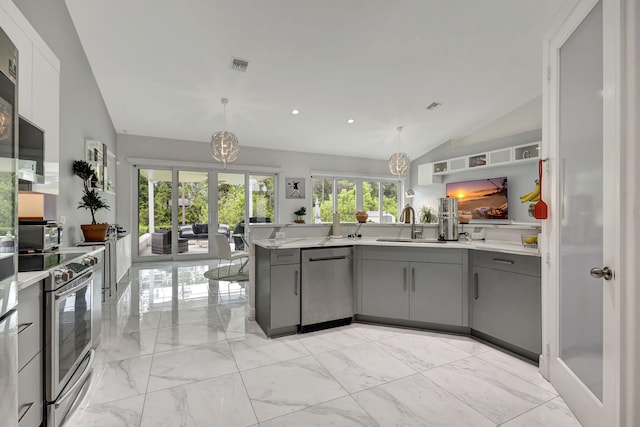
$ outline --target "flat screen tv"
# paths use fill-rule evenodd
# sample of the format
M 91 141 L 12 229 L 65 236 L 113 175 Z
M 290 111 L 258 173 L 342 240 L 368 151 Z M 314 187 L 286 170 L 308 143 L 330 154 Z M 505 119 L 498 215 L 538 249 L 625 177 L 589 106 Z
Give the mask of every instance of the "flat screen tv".
M 495 177 L 497 178 L 480 179 L 446 184 L 446 191 L 447 197 L 458 198 L 458 212 L 470 212 L 473 220 L 504 220 L 508 219 L 508 210 L 507 177 Z

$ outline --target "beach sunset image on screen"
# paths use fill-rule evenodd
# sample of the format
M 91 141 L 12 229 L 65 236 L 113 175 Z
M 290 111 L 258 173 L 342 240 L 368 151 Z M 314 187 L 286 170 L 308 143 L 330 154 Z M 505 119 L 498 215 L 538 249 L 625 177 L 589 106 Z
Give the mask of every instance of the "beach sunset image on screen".
M 473 180 L 446 184 L 446 191 L 447 197 L 458 198 L 458 211 L 464 211 L 471 212 L 472 219 L 485 220 L 497 219 L 502 220 L 508 219 L 507 177 L 492 178 Z

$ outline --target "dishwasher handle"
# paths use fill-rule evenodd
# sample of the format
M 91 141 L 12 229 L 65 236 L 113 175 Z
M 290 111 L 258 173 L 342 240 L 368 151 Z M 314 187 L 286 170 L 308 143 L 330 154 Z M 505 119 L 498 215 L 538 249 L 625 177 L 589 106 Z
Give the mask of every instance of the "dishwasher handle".
M 325 261 L 334 260 L 338 260 L 351 259 L 351 257 L 349 256 L 344 255 L 342 256 L 320 257 L 321 258 L 310 258 L 309 257 L 308 262 Z

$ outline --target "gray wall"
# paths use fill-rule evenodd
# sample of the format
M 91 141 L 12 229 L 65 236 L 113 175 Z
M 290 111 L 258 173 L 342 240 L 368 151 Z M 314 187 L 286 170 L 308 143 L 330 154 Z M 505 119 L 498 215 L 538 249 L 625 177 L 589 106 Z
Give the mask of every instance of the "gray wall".
M 65 246 L 72 246 L 83 238 L 79 225 L 90 222 L 91 218 L 88 211 L 75 209 L 81 197 L 81 180 L 71 174 L 72 160 L 84 158 L 84 150 L 85 138 L 96 139 L 106 143 L 115 153 L 116 143 L 116 133 L 91 69 L 71 19 L 64 0 L 14 0 L 17 6 L 57 56 L 61 63 L 60 90 L 60 195 L 56 198 L 47 197 L 49 205 L 46 209 L 48 215 L 66 216 L 65 235 Z M 115 195 L 104 194 L 105 198 L 111 206 L 111 211 L 102 212 L 97 215 L 97 222 L 115 222 Z
M 337 173 L 367 175 L 391 178 L 386 161 L 275 150 L 243 146 L 240 140 L 240 152 L 236 162 L 228 166 L 229 172 L 238 165 L 249 167 L 268 167 L 281 169 L 278 182 L 278 216 L 275 221 L 289 223 L 295 218 L 293 212 L 303 205 L 309 207 L 311 203 L 311 186 L 310 171 L 332 171 Z M 136 225 L 133 220 L 134 180 L 133 165 L 128 162 L 128 158 L 138 158 L 211 164 L 210 168 L 217 168 L 223 172 L 222 165 L 212 158 L 209 143 L 118 134 L 117 155 L 119 162 L 117 180 L 117 222 L 130 230 Z M 284 177 L 306 178 L 306 199 L 285 199 Z
M 536 130 L 480 143 L 455 148 L 452 141 L 448 141 L 429 152 L 411 162 L 410 187 L 417 193 L 412 202 L 414 208 L 419 208 L 424 205 L 437 209 L 437 198 L 446 196 L 445 185 L 438 185 L 424 186 L 418 185 L 418 165 L 443 160 L 465 156 L 478 153 L 540 141 L 542 137 L 542 130 Z M 540 223 L 527 214 L 528 203 L 522 204 L 519 199 L 519 195 L 532 191 L 538 176 L 538 166 L 537 162 L 504 166 L 490 167 L 472 171 L 455 173 L 443 176 L 443 183 L 507 176 L 508 180 L 509 215 L 511 219 L 517 222 L 523 222 Z

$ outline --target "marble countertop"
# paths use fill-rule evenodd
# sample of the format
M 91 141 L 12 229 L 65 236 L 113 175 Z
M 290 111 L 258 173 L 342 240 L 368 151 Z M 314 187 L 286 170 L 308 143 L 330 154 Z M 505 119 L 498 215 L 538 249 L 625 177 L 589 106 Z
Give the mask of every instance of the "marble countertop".
M 48 270 L 43 270 L 41 271 L 19 272 L 18 275 L 18 291 L 25 289 L 34 284 L 46 278 L 50 275 Z M 67 247 L 59 248 L 57 252 L 68 253 L 77 253 L 82 252 L 88 255 L 94 255 L 104 250 L 104 246 L 95 246 L 91 247 L 87 246 L 88 247 Z
M 20 272 L 18 274 L 18 291 L 25 289 L 34 284 L 40 282 L 40 281 L 49 277 L 49 272 L 46 270 L 42 271 Z
M 480 250 L 523 255 L 536 256 L 540 256 L 538 248 L 527 248 L 518 243 L 495 241 L 482 241 L 460 242 L 455 241 L 443 242 L 406 242 L 378 241 L 376 237 L 366 237 L 354 240 L 346 238 L 314 237 L 299 238 L 269 239 L 259 239 L 251 242 L 256 245 L 268 249 L 307 248 L 333 247 L 340 246 L 374 246 L 397 247 L 417 247 L 422 248 L 427 247 L 467 249 Z

